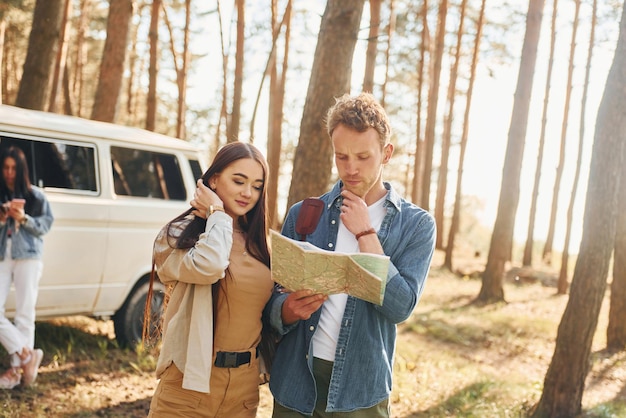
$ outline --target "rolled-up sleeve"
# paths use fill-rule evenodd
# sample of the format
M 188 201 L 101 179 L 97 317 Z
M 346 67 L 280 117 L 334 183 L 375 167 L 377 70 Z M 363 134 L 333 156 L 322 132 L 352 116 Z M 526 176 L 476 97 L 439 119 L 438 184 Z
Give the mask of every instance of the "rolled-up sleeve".
M 172 249 L 168 242 L 167 232 L 166 228 L 160 232 L 155 244 L 155 266 L 160 280 L 165 283 L 175 281 L 196 284 L 212 284 L 224 277 L 225 271 L 229 264 L 229 259 L 232 246 L 232 217 L 222 212 L 216 212 L 207 219 L 205 231 L 200 236 L 194 247 L 187 249 Z

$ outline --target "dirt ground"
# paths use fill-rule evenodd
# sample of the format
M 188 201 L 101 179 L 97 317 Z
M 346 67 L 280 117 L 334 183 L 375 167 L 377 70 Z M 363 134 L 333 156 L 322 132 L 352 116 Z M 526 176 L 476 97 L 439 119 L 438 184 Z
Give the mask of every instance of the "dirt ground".
M 480 324 L 486 312 L 466 308 L 468 302 L 478 294 L 480 280 L 455 276 L 434 267 L 423 297 L 411 320 L 399 326 L 393 391 L 391 399 L 393 416 L 399 418 L 458 415 L 441 413 L 442 407 L 463 390 L 489 382 L 497 382 L 505 376 L 510 386 L 506 395 L 498 394 L 499 388 L 484 389 L 479 395 L 500 406 L 493 416 L 519 416 L 519 409 L 527 408 L 538 399 L 545 374 L 553 353 L 556 327 L 567 302 L 567 296 L 555 296 L 553 288 L 540 283 L 517 285 L 514 278 L 506 283 L 507 304 L 493 309 L 492 315 L 501 315 L 507 332 L 501 335 L 495 330 L 481 331 Z M 79 317 L 58 320 L 55 325 L 74 326 L 99 337 L 98 346 L 90 356 L 91 360 L 71 361 L 71 349 L 46 352 L 37 383 L 34 387 L 0 391 L 0 417 L 145 417 L 157 382 L 151 369 L 142 364 L 135 353 L 111 348 L 105 341 L 113 339 L 112 323 Z M 593 366 L 587 378 L 583 407 L 588 409 L 603 403 L 618 400 L 626 405 L 626 353 L 610 355 L 602 351 L 608 304 L 604 303 L 593 348 Z M 451 334 L 474 332 L 459 343 L 451 343 L 449 338 L 433 338 L 435 325 L 449 327 L 453 320 L 459 321 Z M 261 401 L 257 417 L 266 418 L 271 416 L 271 396 L 266 385 L 261 387 Z M 537 338 L 526 331 L 532 327 L 542 329 L 546 338 Z M 533 318 L 534 324 L 510 322 L 515 317 Z M 519 327 L 519 338 L 510 338 L 510 327 Z M 511 404 L 510 414 L 503 412 L 507 403 Z M 464 416 L 481 416 L 468 411 Z M 479 403 L 473 403 L 469 408 L 479 408 Z M 449 313 L 456 311 L 462 313 L 456 316 Z

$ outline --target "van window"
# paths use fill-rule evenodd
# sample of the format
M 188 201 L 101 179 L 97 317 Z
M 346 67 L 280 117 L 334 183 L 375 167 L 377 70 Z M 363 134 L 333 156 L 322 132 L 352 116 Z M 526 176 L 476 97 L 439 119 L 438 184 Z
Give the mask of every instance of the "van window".
M 31 182 L 40 187 L 50 187 L 83 191 L 98 192 L 97 184 L 94 146 L 86 145 L 76 145 L 68 143 L 38 141 L 4 136 L 0 136 L 0 148 L 3 149 L 14 144 L 23 150 L 27 160 Z
M 155 198 L 169 200 L 186 200 L 186 192 L 178 160 L 175 155 L 121 147 L 111 146 L 111 161 L 113 170 L 115 194 L 125 196 Z

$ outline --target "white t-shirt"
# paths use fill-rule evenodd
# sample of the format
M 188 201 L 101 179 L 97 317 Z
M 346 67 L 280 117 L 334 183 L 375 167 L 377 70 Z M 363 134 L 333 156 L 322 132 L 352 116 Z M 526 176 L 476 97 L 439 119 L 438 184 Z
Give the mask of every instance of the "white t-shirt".
M 318 327 L 313 336 L 312 340 L 314 357 L 320 358 L 329 361 L 334 361 L 338 337 L 348 295 L 344 293 L 339 294 L 330 295 L 328 299 L 324 302 Z M 348 230 L 339 219 L 339 227 L 335 251 L 342 253 L 354 253 L 359 252 L 359 246 L 354 234 L 348 231 Z M 383 204 L 385 200 L 386 196 L 368 207 L 368 211 L 371 223 L 373 228 L 378 231 L 381 225 L 386 212 Z

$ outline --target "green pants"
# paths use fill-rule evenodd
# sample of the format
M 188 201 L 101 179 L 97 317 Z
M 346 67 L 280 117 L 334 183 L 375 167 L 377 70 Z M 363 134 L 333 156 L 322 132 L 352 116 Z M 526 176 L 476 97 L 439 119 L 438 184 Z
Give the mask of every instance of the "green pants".
M 387 399 L 367 409 L 361 409 L 351 412 L 325 412 L 328 394 L 328 390 L 332 373 L 333 363 L 322 359 L 314 358 L 313 363 L 313 370 L 317 391 L 317 398 L 315 408 L 313 414 L 314 418 L 390 418 L 389 401 Z M 286 408 L 274 401 L 273 418 L 292 418 L 309 417 L 309 416 L 290 409 Z

